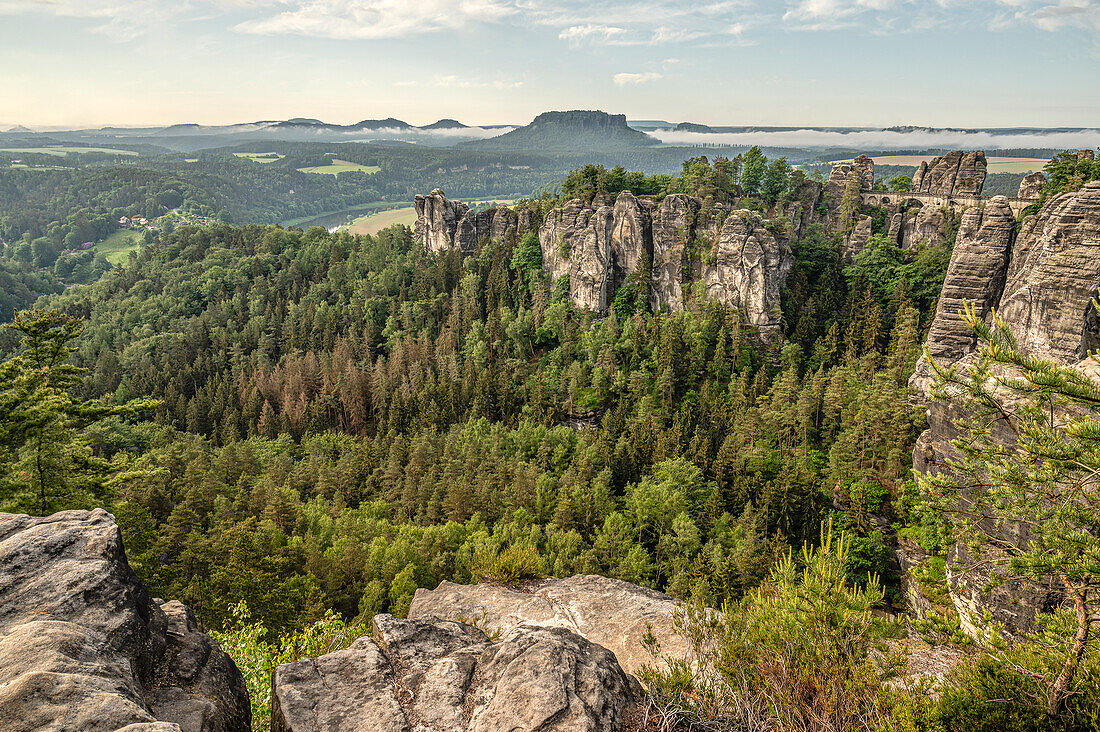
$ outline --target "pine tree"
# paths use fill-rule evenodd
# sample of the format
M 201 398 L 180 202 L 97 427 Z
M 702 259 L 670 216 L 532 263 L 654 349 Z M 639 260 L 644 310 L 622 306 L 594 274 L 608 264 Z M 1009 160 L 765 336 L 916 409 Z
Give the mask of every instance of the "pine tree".
M 81 321 L 56 311 L 31 310 L 17 313 L 6 327 L 20 333 L 23 352 L 0 365 L 0 508 L 45 514 L 66 508 L 89 507 L 105 498 L 114 469 L 105 459 L 94 455 L 81 434 L 83 429 L 113 415 L 130 415 L 159 405 L 153 400 L 132 401 L 124 405 L 112 406 L 99 401 L 79 401 L 70 394 L 79 385 L 86 370 L 69 363 L 69 357 L 76 349 L 71 344 L 80 337 L 84 326 Z

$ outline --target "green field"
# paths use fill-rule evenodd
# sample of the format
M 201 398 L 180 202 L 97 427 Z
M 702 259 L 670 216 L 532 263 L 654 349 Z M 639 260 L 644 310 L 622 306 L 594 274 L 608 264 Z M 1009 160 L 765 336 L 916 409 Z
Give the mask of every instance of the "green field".
M 23 154 L 46 154 L 60 157 L 64 157 L 71 153 L 77 154 L 94 152 L 135 156 L 139 153 L 131 151 L 107 148 L 87 147 L 74 147 L 53 146 L 49 147 L 29 148 L 0 148 L 0 152 Z
M 301 172 L 337 175 L 345 172 L 358 171 L 369 174 L 377 173 L 382 169 L 378 166 L 372 166 L 363 165 L 343 160 L 336 158 L 332 158 L 330 165 L 315 166 L 297 169 Z
M 351 234 L 375 234 L 384 229 L 395 224 L 401 224 L 412 227 L 416 220 L 415 210 L 411 207 L 388 210 L 371 214 L 358 218 L 346 228 Z
M 121 266 L 127 262 L 131 251 L 137 251 L 145 237 L 141 230 L 120 229 L 104 240 L 96 244 L 94 248 L 97 254 L 103 254 L 112 265 Z
M 259 163 L 271 163 L 286 156 L 275 152 L 257 153 L 246 153 L 233 153 L 236 157 L 253 161 Z

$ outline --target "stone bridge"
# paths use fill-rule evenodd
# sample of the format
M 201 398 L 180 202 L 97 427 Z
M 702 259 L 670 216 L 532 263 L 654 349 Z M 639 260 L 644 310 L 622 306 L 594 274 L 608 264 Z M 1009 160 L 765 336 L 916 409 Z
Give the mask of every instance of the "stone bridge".
M 931 205 L 937 208 L 943 208 L 956 215 L 962 212 L 965 208 L 982 204 L 990 199 L 990 197 L 976 196 L 946 196 L 941 194 L 871 190 L 861 193 L 862 202 L 869 205 L 880 206 L 905 204 L 909 207 L 914 207 Z M 1007 197 L 1007 201 L 1014 215 L 1018 217 L 1025 208 L 1036 201 L 1012 197 Z

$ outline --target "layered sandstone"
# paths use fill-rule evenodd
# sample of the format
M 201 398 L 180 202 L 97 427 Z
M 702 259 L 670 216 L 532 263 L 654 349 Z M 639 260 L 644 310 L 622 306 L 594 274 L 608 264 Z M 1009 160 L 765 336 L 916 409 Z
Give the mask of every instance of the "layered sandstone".
M 127 563 L 118 526 L 111 515 L 98 508 L 93 511 L 65 511 L 45 518 L 0 513 L 0 709 L 4 710 L 0 727 L 13 732 L 36 730 L 99 732 L 140 729 L 161 732 L 247 732 L 251 727 L 251 712 L 244 680 L 232 660 L 209 637 L 199 631 L 193 614 L 180 603 L 154 600 Z
M 1018 198 L 1031 200 L 1039 198 L 1047 182 L 1045 175 L 1041 172 L 1035 172 L 1025 176 L 1021 182 L 1017 195 Z
M 648 632 L 659 642 L 663 654 L 675 658 L 688 659 L 689 651 L 687 640 L 674 628 L 674 616 L 679 606 L 676 601 L 662 593 L 619 580 L 593 575 L 578 575 L 562 579 L 550 578 L 525 593 L 495 585 L 461 585 L 443 581 L 435 590 L 417 589 L 410 607 L 409 618 L 475 621 L 489 633 L 504 632 L 523 626 L 567 629 L 611 651 L 626 672 L 637 675 L 644 665 L 651 665 L 656 661 L 642 642 Z
M 987 163 L 984 151 L 953 151 L 935 158 L 930 163 L 923 160 L 914 173 L 910 190 L 914 192 L 939 195 L 947 197 L 956 196 L 980 196 L 985 181 L 987 170 Z
M 709 298 L 734 306 L 739 310 L 743 322 L 765 335 L 778 332 L 782 322 L 780 290 L 793 263 L 792 251 L 782 230 L 766 228 L 764 219 L 757 214 L 746 210 L 737 210 L 728 215 L 720 232 L 714 262 L 703 269 L 703 281 Z
M 974 358 L 975 339 L 958 315 L 964 301 L 974 305 L 977 316 L 990 319 L 994 309 L 1011 328 L 1022 349 L 1036 356 L 1089 371 L 1095 378 L 1096 364 L 1084 357 L 1100 345 L 1100 328 L 1092 302 L 1100 285 L 1100 181 L 1092 181 L 1079 190 L 1048 199 L 1036 216 L 1026 218 L 1018 235 L 1007 200 L 996 196 L 983 206 L 965 211 L 934 320 L 929 332 L 928 352 L 938 363 L 966 368 Z M 1058 599 L 1053 583 L 1047 598 L 1008 584 L 989 590 L 988 577 L 976 571 L 949 574 L 950 593 L 964 627 L 975 636 L 981 632 L 982 618 L 988 612 L 1011 632 L 1026 629 L 1051 598 Z M 954 405 L 930 401 L 931 369 L 927 362 L 920 363 L 911 382 L 919 398 L 928 406 L 928 428 L 920 437 L 914 451 L 914 469 L 919 472 L 944 471 L 953 452 L 954 421 L 962 415 Z M 951 559 L 965 559 L 963 546 L 953 549 Z M 1026 537 L 1006 533 L 1005 541 L 1026 541 Z M 1011 440 L 1011 435 L 995 433 L 998 439 Z

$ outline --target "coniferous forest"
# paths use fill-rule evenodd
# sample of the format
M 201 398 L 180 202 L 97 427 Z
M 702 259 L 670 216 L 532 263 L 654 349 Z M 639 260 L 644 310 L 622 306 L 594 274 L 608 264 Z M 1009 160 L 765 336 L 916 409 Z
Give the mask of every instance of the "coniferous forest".
M 515 583 L 545 575 L 598 574 L 661 590 L 687 603 L 689 633 L 706 626 L 704 608 L 720 608 L 744 627 L 717 636 L 723 655 L 764 670 L 772 653 L 787 653 L 809 677 L 754 680 L 786 693 L 809 678 L 817 696 L 783 702 L 802 715 L 848 698 L 862 729 L 946 730 L 981 719 L 1010 724 L 985 712 L 990 698 L 1049 675 L 1048 657 L 1025 649 L 1010 677 L 985 657 L 960 667 L 935 704 L 918 694 L 891 696 L 871 653 L 872 641 L 905 634 L 896 621 L 871 627 L 870 608 L 888 613 L 907 604 L 892 545 L 903 536 L 942 557 L 948 537 L 913 478 L 913 449 L 926 413 L 911 402 L 909 380 L 923 351 L 954 240 L 906 253 L 877 232 L 857 256 L 845 258 L 841 238 L 812 223 L 792 245 L 794 263 L 782 293 L 783 333 L 766 337 L 741 323 L 737 310 L 693 292 L 680 312 L 650 312 L 648 290 L 634 277 L 622 286 L 607 317 L 576 308 L 544 273 L 536 234 L 481 240 L 475 253 L 430 252 L 401 224 L 364 236 L 279 226 L 179 226 L 85 287 L 40 288 L 36 309 L 17 312 L 0 337 L 2 510 L 43 515 L 70 508 L 108 507 L 121 525 L 129 562 L 153 595 L 181 599 L 233 655 L 249 682 L 255 719 L 267 720 L 271 666 L 350 642 L 378 612 L 405 616 L 415 591 L 442 581 Z M 677 668 L 647 678 L 651 704 L 695 704 L 695 718 L 714 720 L 707 688 Z M 715 170 L 703 158 L 688 160 L 680 177 L 634 175 L 634 184 L 697 193 Z M 1088 706 L 1071 694 L 1058 714 L 1043 716 L 1025 702 L 1018 730 L 1041 718 L 1054 729 L 1088 729 Z M 597 196 L 626 174 L 589 166 L 567 177 L 568 195 Z M 930 642 L 968 643 L 955 620 L 929 615 L 916 625 Z M 827 615 L 845 662 L 816 656 L 831 651 L 812 628 Z M 1095 664 L 1089 662 L 1072 694 L 1095 698 Z M 923 567 L 927 592 L 942 591 L 944 563 Z M 518 204 L 538 213 L 563 199 L 546 196 Z M 835 590 L 807 589 L 821 574 Z M 808 612 L 799 596 L 827 604 Z

